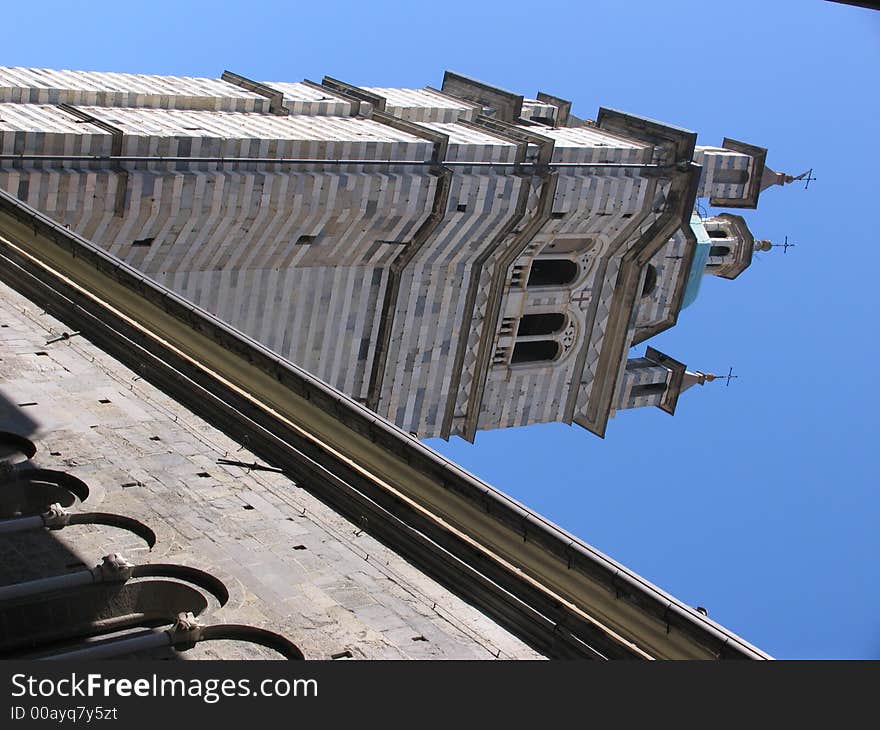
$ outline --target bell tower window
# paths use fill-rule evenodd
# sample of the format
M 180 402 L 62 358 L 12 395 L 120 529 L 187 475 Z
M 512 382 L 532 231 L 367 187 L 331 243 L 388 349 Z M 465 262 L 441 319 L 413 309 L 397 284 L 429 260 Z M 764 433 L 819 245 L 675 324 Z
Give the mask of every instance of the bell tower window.
M 533 336 L 554 334 L 562 330 L 566 321 L 565 315 L 558 313 L 548 313 L 544 314 L 528 314 L 521 317 L 519 321 L 517 332 L 517 336 Z
M 544 259 L 538 258 L 532 262 L 527 283 L 527 286 L 562 286 L 572 283 L 577 277 L 579 270 L 578 264 L 571 260 L 551 258 Z
M 548 362 L 554 360 L 559 353 L 560 348 L 559 343 L 555 340 L 531 340 L 529 341 L 518 341 L 515 345 L 510 360 L 510 364 L 544 362 Z
M 729 234 L 725 230 L 721 229 L 712 229 L 707 231 L 710 238 L 719 239 L 724 239 L 729 238 Z
M 711 246 L 709 254 L 710 257 L 724 257 L 730 254 L 730 246 Z

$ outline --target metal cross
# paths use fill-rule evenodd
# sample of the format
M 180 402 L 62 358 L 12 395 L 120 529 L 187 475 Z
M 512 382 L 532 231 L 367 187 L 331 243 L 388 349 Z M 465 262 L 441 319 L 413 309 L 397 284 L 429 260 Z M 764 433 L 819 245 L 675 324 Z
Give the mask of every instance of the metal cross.
M 583 309 L 583 304 L 591 300 L 592 296 L 584 291 L 580 291 L 576 296 L 572 296 L 570 301 L 581 305 L 579 308 Z
M 804 189 L 808 189 L 810 182 L 818 180 L 812 176 L 813 168 L 811 168 L 806 172 L 793 178 L 792 182 L 794 181 L 805 180 L 805 185 Z
M 735 379 L 739 377 L 738 376 L 732 374 L 732 367 L 729 368 L 729 373 L 725 376 L 720 376 L 721 379 L 726 379 L 726 386 L 729 386 L 730 384 L 731 379 Z
M 783 244 L 771 244 L 772 247 L 783 247 L 785 253 L 787 253 L 787 248 L 794 247 L 798 244 L 789 243 L 786 235 L 785 239 Z

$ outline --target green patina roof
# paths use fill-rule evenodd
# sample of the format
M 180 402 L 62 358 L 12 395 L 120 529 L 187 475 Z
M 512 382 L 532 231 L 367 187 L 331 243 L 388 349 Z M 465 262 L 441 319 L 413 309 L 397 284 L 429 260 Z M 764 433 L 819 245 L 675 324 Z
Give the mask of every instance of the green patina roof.
M 688 276 L 681 307 L 683 309 L 693 303 L 697 298 L 711 247 L 710 239 L 699 215 L 695 211 L 691 217 L 690 226 L 697 238 L 697 246 Z

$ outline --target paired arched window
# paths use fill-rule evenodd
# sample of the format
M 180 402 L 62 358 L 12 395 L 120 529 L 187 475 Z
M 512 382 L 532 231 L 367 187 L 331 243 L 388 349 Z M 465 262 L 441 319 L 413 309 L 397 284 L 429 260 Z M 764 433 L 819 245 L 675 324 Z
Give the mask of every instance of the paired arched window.
M 566 321 L 565 315 L 558 313 L 548 313 L 544 314 L 529 314 L 525 315 L 520 318 L 517 332 L 517 337 L 544 335 L 554 334 L 562 330 Z
M 554 336 L 561 334 L 567 324 L 567 316 L 558 312 L 525 314 L 521 316 L 516 327 L 515 340 L 508 364 L 544 363 L 554 361 L 563 351 L 562 343 Z M 580 269 L 576 262 L 567 258 L 548 258 L 535 258 L 531 263 L 526 287 L 563 287 L 573 283 L 578 277 Z M 496 363 L 502 364 L 506 358 L 503 354 Z
M 516 341 L 510 360 L 510 364 L 531 363 L 545 361 L 551 361 L 555 359 L 559 353 L 560 349 L 559 343 L 555 340 L 529 340 L 525 341 Z
M 562 352 L 563 348 L 559 337 L 568 324 L 568 319 L 565 314 L 557 312 L 525 314 L 520 318 L 516 328 L 515 340 L 509 364 L 544 363 L 555 360 Z
M 569 259 L 559 258 L 538 258 L 532 262 L 527 283 L 527 286 L 563 286 L 571 283 L 577 278 L 579 271 L 577 263 Z

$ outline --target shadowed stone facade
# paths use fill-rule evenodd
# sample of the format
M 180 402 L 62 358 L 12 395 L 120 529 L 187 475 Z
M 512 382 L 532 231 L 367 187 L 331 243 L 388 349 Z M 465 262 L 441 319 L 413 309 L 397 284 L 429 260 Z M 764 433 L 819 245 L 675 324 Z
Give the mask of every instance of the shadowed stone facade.
M 115 551 L 136 563 L 177 563 L 206 570 L 224 582 L 231 595 L 225 607 L 208 606 L 209 622 L 245 623 L 281 633 L 300 647 L 307 658 L 428 659 L 542 658 L 538 653 L 305 491 L 278 470 L 247 468 L 257 457 L 80 336 L 45 345 L 66 328 L 21 295 L 0 282 L 0 430 L 12 430 L 35 441 L 39 466 L 70 473 L 89 485 L 89 497 L 76 511 L 97 510 L 124 514 L 154 528 L 157 540 L 152 551 L 132 533 L 104 526 L 76 526 L 57 531 L 24 532 L 0 538 L 0 586 L 91 567 Z M 278 659 L 275 653 L 245 642 L 205 642 L 182 654 L 163 653 L 181 658 Z

